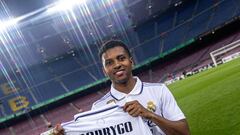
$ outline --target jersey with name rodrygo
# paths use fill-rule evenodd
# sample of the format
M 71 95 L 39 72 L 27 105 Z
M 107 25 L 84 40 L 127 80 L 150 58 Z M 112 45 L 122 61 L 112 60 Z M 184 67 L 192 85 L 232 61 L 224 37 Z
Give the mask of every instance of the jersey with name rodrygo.
M 131 101 L 136 100 L 143 106 L 149 110 L 162 117 L 171 121 L 177 121 L 185 118 L 184 114 L 178 106 L 176 101 L 171 93 L 168 88 L 164 84 L 160 83 L 146 83 L 141 81 L 138 77 L 133 77 L 137 80 L 135 85 L 132 91 L 128 94 L 123 93 L 117 90 L 112 86 L 110 92 L 109 92 L 103 97 L 99 100 L 94 103 L 92 107 L 93 110 L 107 104 L 118 105 L 122 106 L 127 102 Z M 143 119 L 144 120 L 152 131 L 153 135 L 165 135 L 165 133 L 155 124 L 152 121 Z
M 113 105 L 108 105 L 98 109 L 78 114 L 74 116 L 74 120 L 66 123 L 61 124 L 64 129 L 66 135 L 153 135 L 148 127 L 144 122 L 141 117 L 133 117 L 123 111 L 122 107 L 116 105 L 112 106 Z

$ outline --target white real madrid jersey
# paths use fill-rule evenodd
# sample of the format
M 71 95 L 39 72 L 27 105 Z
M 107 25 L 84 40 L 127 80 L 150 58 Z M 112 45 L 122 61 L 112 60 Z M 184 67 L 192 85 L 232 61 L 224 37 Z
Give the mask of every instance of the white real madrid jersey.
M 64 129 L 66 135 L 153 135 L 148 127 L 143 121 L 141 117 L 133 117 L 129 115 L 130 114 L 124 112 L 122 108 L 116 105 L 112 106 L 107 105 L 107 106 L 94 110 L 78 114 L 74 116 L 74 121 L 66 122 L 68 123 L 63 123 L 62 126 Z
M 135 85 L 131 92 L 127 94 L 121 92 L 117 90 L 112 86 L 110 92 L 109 92 L 103 97 L 99 100 L 94 103 L 92 107 L 93 110 L 98 108 L 107 104 L 112 104 L 112 105 L 116 104 L 122 106 L 126 104 L 124 103 L 131 101 L 136 100 L 143 106 L 147 109 L 164 118 L 173 121 L 177 121 L 182 119 L 186 119 L 183 113 L 177 104 L 177 103 L 174 97 L 167 87 L 163 84 L 159 83 L 146 83 L 141 81 L 138 77 L 133 77 L 137 80 Z M 149 120 L 144 120 L 152 131 L 153 135 L 165 135 L 165 134 L 156 124 Z

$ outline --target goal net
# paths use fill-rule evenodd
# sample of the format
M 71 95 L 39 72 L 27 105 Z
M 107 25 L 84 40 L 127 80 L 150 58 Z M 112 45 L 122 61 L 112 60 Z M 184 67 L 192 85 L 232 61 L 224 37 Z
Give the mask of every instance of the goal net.
M 230 61 L 236 58 L 240 57 L 240 40 L 236 40 L 238 41 L 235 41 L 229 44 L 222 47 L 211 52 L 210 53 L 211 58 L 215 67 L 219 65 L 220 64 Z

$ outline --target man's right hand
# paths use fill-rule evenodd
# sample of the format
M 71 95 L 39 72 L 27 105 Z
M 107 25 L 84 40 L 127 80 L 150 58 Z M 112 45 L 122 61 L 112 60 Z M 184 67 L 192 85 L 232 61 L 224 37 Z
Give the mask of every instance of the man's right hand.
M 52 134 L 55 135 L 64 135 L 64 130 L 61 125 L 62 124 L 58 124 L 54 127 L 53 132 Z

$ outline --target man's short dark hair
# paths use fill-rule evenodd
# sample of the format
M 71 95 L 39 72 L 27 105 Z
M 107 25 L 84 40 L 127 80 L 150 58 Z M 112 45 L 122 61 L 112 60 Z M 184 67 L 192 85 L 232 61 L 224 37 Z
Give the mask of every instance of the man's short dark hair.
M 130 52 L 126 44 L 119 40 L 110 40 L 106 42 L 105 42 L 101 48 L 100 49 L 99 53 L 99 57 L 101 60 L 103 53 L 104 53 L 108 50 L 112 48 L 116 47 L 120 46 L 118 47 L 123 47 L 125 51 L 126 51 L 130 58 L 131 57 L 132 57 Z

